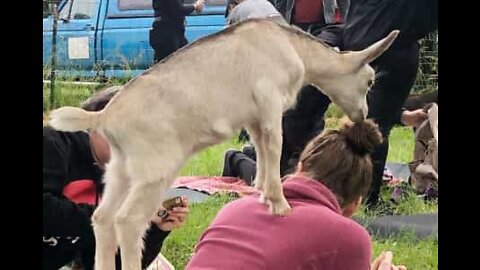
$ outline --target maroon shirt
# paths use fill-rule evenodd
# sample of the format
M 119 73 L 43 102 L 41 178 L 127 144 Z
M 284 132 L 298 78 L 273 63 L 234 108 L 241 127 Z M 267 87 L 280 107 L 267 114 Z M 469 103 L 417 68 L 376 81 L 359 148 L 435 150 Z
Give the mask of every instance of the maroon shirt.
M 364 228 L 351 219 L 342 216 L 340 207 L 333 193 L 322 184 L 312 179 L 299 176 L 293 176 L 284 182 L 283 186 L 286 197 L 292 207 L 292 212 L 284 217 L 270 215 L 266 206 L 258 202 L 258 195 L 249 196 L 229 203 L 220 211 L 210 226 L 202 235 L 193 257 L 185 269 L 261 269 L 290 270 L 294 269 L 369 270 L 372 249 L 370 236 Z
M 323 16 L 323 0 L 295 0 L 295 6 L 293 18 L 293 23 L 313 23 L 320 22 L 324 21 Z

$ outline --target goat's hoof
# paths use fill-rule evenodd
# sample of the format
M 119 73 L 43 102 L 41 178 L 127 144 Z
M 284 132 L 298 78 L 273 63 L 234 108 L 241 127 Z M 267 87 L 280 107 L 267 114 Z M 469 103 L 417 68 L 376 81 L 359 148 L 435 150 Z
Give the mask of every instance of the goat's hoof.
M 263 193 L 261 193 L 259 197 L 259 202 L 262 204 L 267 204 L 267 201 Z
M 281 198 L 280 200 L 273 201 L 269 201 L 269 210 L 270 214 L 284 216 L 290 213 L 291 209 L 291 208 L 286 199 L 285 198 Z

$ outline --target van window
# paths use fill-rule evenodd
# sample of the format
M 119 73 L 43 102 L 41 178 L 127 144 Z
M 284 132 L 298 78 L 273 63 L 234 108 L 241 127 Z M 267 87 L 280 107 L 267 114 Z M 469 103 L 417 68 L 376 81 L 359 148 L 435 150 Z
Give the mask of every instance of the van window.
M 62 8 L 59 15 L 59 18 L 66 19 L 92 19 L 95 8 L 96 1 L 94 0 L 68 0 Z M 69 16 L 70 13 L 70 18 Z

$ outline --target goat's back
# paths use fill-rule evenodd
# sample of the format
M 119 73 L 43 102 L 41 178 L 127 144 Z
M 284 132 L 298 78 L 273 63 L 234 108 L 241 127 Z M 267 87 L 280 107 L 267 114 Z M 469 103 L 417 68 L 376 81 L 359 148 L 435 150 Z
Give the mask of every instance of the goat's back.
M 274 23 L 267 21 L 255 20 L 250 22 L 241 24 L 186 46 L 125 85 L 116 97 L 105 109 L 105 128 L 117 137 L 126 137 L 120 133 L 135 133 L 137 137 L 146 134 L 156 134 L 157 138 L 168 136 L 174 137 L 186 144 L 196 140 L 191 136 L 196 136 L 207 145 L 217 143 L 219 138 L 225 139 L 258 114 L 258 106 L 254 91 L 269 91 L 270 98 L 288 99 L 288 103 L 295 98 L 295 94 L 281 92 L 288 88 L 292 76 L 297 76 L 302 70 L 302 64 L 289 42 L 288 34 Z M 266 85 L 279 87 L 260 87 L 266 81 Z

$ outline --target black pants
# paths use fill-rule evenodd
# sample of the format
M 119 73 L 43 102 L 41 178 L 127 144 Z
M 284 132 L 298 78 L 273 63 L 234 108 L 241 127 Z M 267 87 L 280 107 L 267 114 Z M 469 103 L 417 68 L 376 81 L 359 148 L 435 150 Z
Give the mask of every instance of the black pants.
M 328 108 L 330 101 L 328 97 L 322 93 L 314 86 L 306 86 L 302 88 L 297 97 L 297 102 L 295 106 L 285 112 L 282 119 L 283 139 L 281 161 L 281 175 L 292 173 L 296 166 L 301 153 L 309 141 L 322 132 L 325 124 L 324 119 L 324 114 Z
M 324 120 L 323 116 L 330 103 L 330 99 L 313 86 L 308 86 L 301 89 L 297 99 L 297 105 L 284 113 L 282 120 L 282 133 L 283 138 L 280 165 L 280 172 L 281 176 L 294 172 L 296 166 L 300 155 L 308 142 L 323 131 L 324 127 Z M 228 175 L 238 177 L 245 180 L 250 184 L 255 177 L 256 171 L 256 162 L 244 153 L 239 151 L 233 155 L 225 155 L 226 161 L 224 166 L 232 166 L 227 171 L 235 172 L 235 175 Z
M 367 99 L 369 109 L 368 118 L 372 118 L 378 125 L 384 139 L 383 143 L 379 145 L 372 155 L 373 169 L 373 175 L 372 184 L 366 200 L 367 207 L 375 206 L 378 202 L 380 189 L 382 182 L 383 173 L 388 153 L 389 143 L 388 137 L 392 128 L 395 124 L 401 111 L 402 107 L 410 92 L 415 82 L 419 63 L 419 44 L 416 42 L 397 48 L 392 48 L 370 65 L 376 70 L 375 83 L 370 91 L 368 92 Z
M 283 137 L 281 164 L 281 175 L 292 173 L 296 166 L 301 153 L 309 141 L 322 132 L 325 124 L 324 119 L 324 114 L 328 108 L 331 102 L 329 98 L 314 86 L 309 85 L 303 87 L 300 91 L 297 97 L 297 101 L 295 106 L 284 113 L 282 121 Z M 331 46 L 340 46 L 339 41 L 336 37 L 340 36 L 335 26 L 328 26 L 323 23 L 315 24 L 298 24 L 297 26 L 303 30 L 310 32 Z
M 149 41 L 151 46 L 154 50 L 154 63 L 157 63 L 182 47 L 188 44 L 188 42 L 185 36 L 185 30 L 184 26 L 183 21 L 167 22 L 154 22 L 150 31 Z

